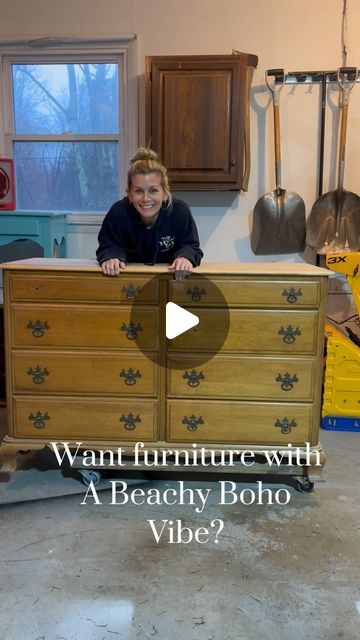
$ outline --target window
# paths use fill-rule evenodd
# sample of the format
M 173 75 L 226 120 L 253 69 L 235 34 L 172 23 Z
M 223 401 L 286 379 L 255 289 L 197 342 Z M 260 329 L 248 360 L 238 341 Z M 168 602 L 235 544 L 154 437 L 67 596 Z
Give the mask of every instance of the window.
M 88 47 L 70 53 L 62 48 L 55 53 L 47 47 L 39 54 L 28 53 L 18 54 L 7 53 L 3 55 L 5 136 L 3 141 L 4 153 L 14 157 L 17 209 L 50 210 L 78 212 L 104 211 L 124 193 L 126 168 L 129 155 L 136 145 L 136 117 L 136 96 L 130 91 L 129 45 L 104 52 L 104 47 L 93 47 L 91 56 Z

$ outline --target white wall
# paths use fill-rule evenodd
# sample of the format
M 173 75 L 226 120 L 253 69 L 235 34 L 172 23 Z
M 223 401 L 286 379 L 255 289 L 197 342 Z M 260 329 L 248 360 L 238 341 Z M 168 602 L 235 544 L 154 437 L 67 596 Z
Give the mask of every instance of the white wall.
M 259 66 L 254 76 L 251 111 L 252 133 L 252 168 L 248 193 L 184 193 L 180 195 L 190 203 L 197 222 L 207 261 L 229 261 L 270 260 L 252 255 L 249 243 L 249 227 L 254 204 L 262 194 L 274 188 L 272 109 L 268 91 L 264 83 L 264 70 L 281 66 L 287 71 L 320 69 L 333 70 L 342 65 L 341 23 L 343 0 L 183 0 L 81 0 L 0 0 L 1 17 L 0 37 L 81 36 L 104 36 L 135 32 L 139 40 L 140 106 L 140 143 L 144 142 L 143 72 L 145 55 L 188 54 L 228 54 L 232 48 L 259 55 Z M 283 163 L 282 182 L 284 187 L 300 194 L 304 199 L 309 213 L 317 195 L 317 174 L 320 106 L 319 87 L 286 87 L 282 91 L 281 116 L 282 156 Z M 351 94 L 345 176 L 345 188 L 360 194 L 357 163 L 360 150 L 360 83 Z M 330 88 L 328 96 L 324 191 L 332 189 L 336 182 L 336 135 L 339 116 L 336 86 Z M 360 3 L 356 0 L 348 0 L 348 65 L 360 65 L 360 39 L 357 34 L 360 23 Z M 89 233 L 78 243 L 73 232 L 69 245 L 71 255 L 92 253 L 96 242 Z M 275 256 L 269 259 L 301 260 L 299 256 Z M 312 260 L 311 252 L 305 258 Z

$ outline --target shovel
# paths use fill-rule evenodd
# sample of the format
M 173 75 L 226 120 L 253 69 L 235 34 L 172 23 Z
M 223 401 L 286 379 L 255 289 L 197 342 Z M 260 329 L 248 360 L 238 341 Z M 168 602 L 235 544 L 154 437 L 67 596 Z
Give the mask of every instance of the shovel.
M 339 68 L 337 75 L 338 82 L 341 92 L 341 119 L 338 172 L 338 184 L 336 189 L 321 196 L 314 204 L 308 221 L 307 238 L 307 244 L 321 254 L 350 252 L 360 250 L 360 197 L 354 193 L 343 189 L 347 124 L 349 100 L 350 93 L 358 77 L 358 70 L 354 68 Z
M 280 117 L 280 93 L 283 87 L 285 78 L 284 70 L 268 70 L 266 76 L 266 83 L 272 94 L 274 123 L 275 161 L 275 169 L 276 189 L 260 198 L 257 202 L 254 209 L 251 239 L 251 247 L 254 255 L 287 254 L 301 252 L 305 247 L 306 223 L 305 204 L 301 197 L 292 191 L 288 191 L 281 187 Z M 268 80 L 268 75 L 275 76 L 275 82 L 271 86 Z

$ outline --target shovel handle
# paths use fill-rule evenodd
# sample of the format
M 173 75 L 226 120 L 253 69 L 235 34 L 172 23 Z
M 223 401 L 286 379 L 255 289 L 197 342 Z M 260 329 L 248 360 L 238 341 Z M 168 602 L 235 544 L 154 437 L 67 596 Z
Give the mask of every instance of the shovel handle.
M 280 93 L 284 85 L 285 79 L 285 74 L 284 69 L 271 69 L 266 71 L 265 78 L 266 83 L 268 87 L 272 94 L 273 102 L 278 105 Z M 272 83 L 269 82 L 269 78 L 270 76 L 274 78 L 274 82 Z
M 358 78 L 359 72 L 356 67 L 340 67 L 337 72 L 337 80 L 339 85 L 341 89 L 351 91 Z
M 273 107 L 274 129 L 274 136 L 275 158 L 275 169 L 276 189 L 279 190 L 281 183 L 281 159 L 280 136 L 280 119 L 279 106 L 274 103 Z
M 266 72 L 265 80 L 268 87 L 272 94 L 273 104 L 274 134 L 275 160 L 275 168 L 276 190 L 279 191 L 281 183 L 281 159 L 280 136 L 280 93 L 284 85 L 285 79 L 285 74 L 284 69 L 271 69 Z M 275 77 L 275 81 L 271 84 L 269 81 L 269 76 Z
M 341 99 L 341 105 L 348 105 L 349 97 L 350 93 L 354 86 L 358 78 L 359 72 L 356 67 L 340 67 L 337 72 L 337 81 L 340 88 L 342 92 Z
M 345 153 L 348 116 L 349 99 L 350 93 L 358 77 L 358 69 L 354 67 L 342 67 L 338 69 L 337 75 L 337 79 L 341 92 L 341 122 L 339 148 L 339 165 L 338 186 L 339 192 L 342 188 L 344 175 Z
M 348 111 L 348 103 L 342 105 L 341 112 L 341 127 L 340 131 L 339 154 L 339 162 L 344 164 L 345 158 L 346 135 L 347 131 Z

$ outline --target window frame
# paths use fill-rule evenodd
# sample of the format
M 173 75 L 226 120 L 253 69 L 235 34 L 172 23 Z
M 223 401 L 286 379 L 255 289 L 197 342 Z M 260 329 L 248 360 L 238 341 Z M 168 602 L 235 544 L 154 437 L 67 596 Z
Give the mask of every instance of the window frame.
M 126 190 L 126 168 L 138 144 L 137 40 L 135 34 L 116 41 L 100 40 L 75 41 L 56 44 L 46 38 L 31 42 L 7 44 L 0 47 L 0 67 L 1 71 L 0 92 L 0 154 L 13 158 L 13 141 L 62 141 L 66 142 L 81 141 L 116 141 L 119 145 L 118 195 L 120 199 Z M 119 129 L 117 134 L 15 134 L 13 102 L 12 71 L 12 64 L 71 64 L 87 63 L 114 63 L 118 65 Z M 76 211 L 71 212 L 77 216 L 103 216 L 104 211 Z M 37 49 L 34 51 L 34 42 Z

